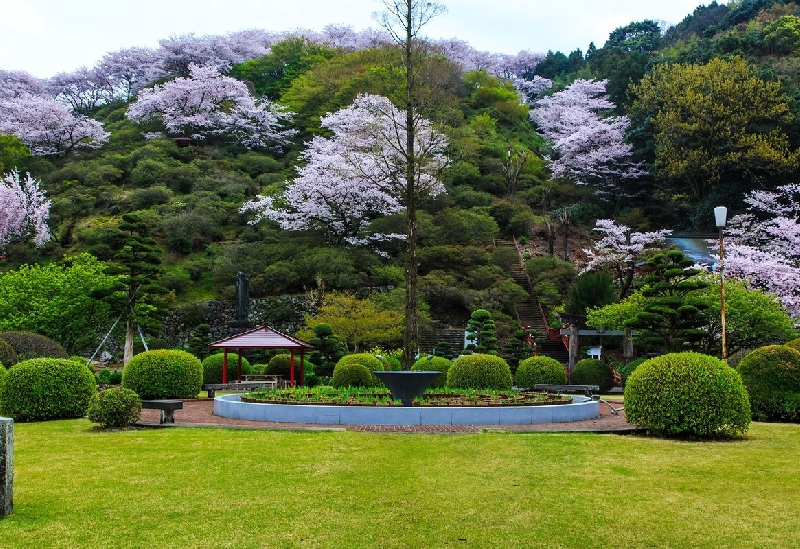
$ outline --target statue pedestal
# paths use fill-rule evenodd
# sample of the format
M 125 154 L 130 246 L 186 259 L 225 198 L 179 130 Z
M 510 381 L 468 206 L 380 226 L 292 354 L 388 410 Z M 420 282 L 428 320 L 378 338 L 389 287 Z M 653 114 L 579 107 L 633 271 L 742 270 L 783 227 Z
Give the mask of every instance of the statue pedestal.
M 13 509 L 13 459 L 14 449 L 13 420 L 8 418 L 0 418 L 0 518 L 10 515 Z

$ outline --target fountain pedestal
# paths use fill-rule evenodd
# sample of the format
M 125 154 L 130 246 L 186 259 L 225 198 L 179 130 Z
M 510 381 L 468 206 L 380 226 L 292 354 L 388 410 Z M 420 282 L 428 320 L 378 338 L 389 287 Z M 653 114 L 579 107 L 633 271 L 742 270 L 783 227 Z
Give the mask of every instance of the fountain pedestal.
M 443 372 L 435 371 L 373 371 L 373 374 L 387 386 L 393 398 L 401 400 L 403 406 L 412 406 L 412 402 L 415 397 L 421 396 L 430 385 Z

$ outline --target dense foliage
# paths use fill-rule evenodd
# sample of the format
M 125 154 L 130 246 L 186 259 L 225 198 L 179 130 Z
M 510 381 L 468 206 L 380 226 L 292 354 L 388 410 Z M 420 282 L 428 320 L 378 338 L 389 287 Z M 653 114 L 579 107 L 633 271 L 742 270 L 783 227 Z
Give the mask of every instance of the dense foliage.
M 90 399 L 97 391 L 94 376 L 86 367 L 71 360 L 54 358 L 35 358 L 21 361 L 8 371 L 0 388 L 0 413 L 21 422 L 57 419 L 76 418 L 85 416 Z
M 123 428 L 139 420 L 141 412 L 141 401 L 136 393 L 130 389 L 115 387 L 98 392 L 91 398 L 87 411 L 87 416 L 90 421 L 100 424 L 104 428 Z
M 492 355 L 475 353 L 458 357 L 452 364 L 448 372 L 447 381 L 447 386 L 451 388 L 470 389 L 511 389 L 513 381 L 510 369 L 506 361 L 500 357 Z
M 705 437 L 741 435 L 746 432 L 750 423 L 750 403 L 740 375 L 725 363 L 714 357 L 691 352 L 665 354 L 644 362 L 629 376 L 625 391 L 625 413 L 628 421 L 656 433 L 667 435 L 687 435 Z
M 331 383 L 332 386 L 337 388 L 352 387 L 370 387 L 374 386 L 374 376 L 368 368 L 362 364 L 357 362 L 344 362 L 340 361 L 334 368 Z
M 200 360 L 185 351 L 175 350 L 154 350 L 135 355 L 123 369 L 122 387 L 132 390 L 138 394 L 142 399 L 160 399 L 169 398 L 178 399 L 195 398 L 200 391 L 203 380 L 203 368 Z
M 741 360 L 737 367 L 750 396 L 753 419 L 758 420 L 800 422 L 800 351 L 788 346 L 771 345 L 756 349 Z
M 555 359 L 545 356 L 533 356 L 521 361 L 518 366 L 515 377 L 515 385 L 520 388 L 526 388 L 531 389 L 537 384 L 567 384 L 567 379 L 566 372 L 563 365 Z

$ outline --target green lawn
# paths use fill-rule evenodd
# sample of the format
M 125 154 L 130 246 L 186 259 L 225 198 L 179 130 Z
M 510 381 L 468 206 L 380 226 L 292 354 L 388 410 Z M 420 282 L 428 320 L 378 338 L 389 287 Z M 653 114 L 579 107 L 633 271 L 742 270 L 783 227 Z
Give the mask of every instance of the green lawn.
M 204 428 L 153 429 L 121 432 L 97 432 L 84 420 L 15 425 L 15 514 L 0 521 L 0 548 L 170 547 L 471 548 L 737 548 L 796 547 L 800 532 L 800 425 L 753 424 L 747 438 L 732 442 L 683 442 L 631 436 L 580 434 L 401 435 L 328 431 L 275 431 Z

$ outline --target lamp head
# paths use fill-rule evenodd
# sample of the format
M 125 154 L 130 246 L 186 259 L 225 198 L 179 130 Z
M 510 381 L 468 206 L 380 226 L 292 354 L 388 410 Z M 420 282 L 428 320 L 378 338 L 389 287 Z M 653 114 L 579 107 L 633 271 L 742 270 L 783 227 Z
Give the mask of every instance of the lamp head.
M 714 212 L 716 224 L 717 228 L 723 228 L 726 226 L 727 212 L 727 208 L 723 206 L 719 206 L 714 208 Z

